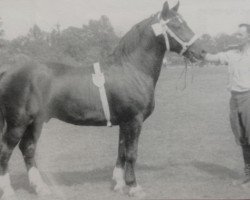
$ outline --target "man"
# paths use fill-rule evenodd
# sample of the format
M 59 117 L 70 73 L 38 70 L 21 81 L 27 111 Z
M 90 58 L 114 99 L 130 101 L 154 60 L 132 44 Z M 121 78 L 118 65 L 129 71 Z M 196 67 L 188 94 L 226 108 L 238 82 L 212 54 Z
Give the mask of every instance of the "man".
M 242 42 L 238 49 L 234 49 L 216 54 L 215 55 L 207 53 L 204 53 L 205 60 L 212 62 L 219 62 L 222 64 L 227 64 L 229 73 L 229 83 L 228 88 L 231 92 L 230 107 L 230 121 L 232 130 L 235 136 L 236 141 L 242 148 L 244 164 L 245 164 L 245 175 L 239 183 L 245 185 L 250 184 L 250 45 L 249 41 L 250 31 L 250 25 L 246 24 L 240 24 L 239 28 L 237 33 L 238 37 Z

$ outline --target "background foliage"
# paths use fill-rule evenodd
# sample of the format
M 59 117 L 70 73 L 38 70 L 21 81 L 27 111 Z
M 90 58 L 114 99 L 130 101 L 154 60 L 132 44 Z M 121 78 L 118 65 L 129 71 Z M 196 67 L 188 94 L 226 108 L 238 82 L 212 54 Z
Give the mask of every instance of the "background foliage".
M 14 62 L 16 59 L 30 57 L 34 58 L 40 61 L 52 61 L 75 65 L 78 66 L 83 66 L 90 65 L 102 59 L 106 56 L 110 54 L 118 43 L 120 38 L 116 34 L 113 27 L 110 22 L 109 18 L 106 16 L 101 16 L 99 20 L 90 20 L 88 24 L 84 25 L 80 28 L 74 27 L 69 27 L 62 30 L 60 24 L 56 24 L 53 29 L 49 32 L 44 31 L 37 25 L 32 26 L 27 34 L 11 40 L 4 39 L 4 31 L 2 27 L 3 22 L 0 19 L 0 65 L 8 62 Z M 208 34 L 205 34 L 201 36 L 200 40 L 207 51 L 215 53 L 226 49 L 231 45 L 237 43 L 237 39 L 235 35 L 231 35 L 223 34 L 213 37 Z M 167 56 L 168 65 L 175 65 L 182 64 L 183 60 L 179 55 L 172 53 L 168 53 Z

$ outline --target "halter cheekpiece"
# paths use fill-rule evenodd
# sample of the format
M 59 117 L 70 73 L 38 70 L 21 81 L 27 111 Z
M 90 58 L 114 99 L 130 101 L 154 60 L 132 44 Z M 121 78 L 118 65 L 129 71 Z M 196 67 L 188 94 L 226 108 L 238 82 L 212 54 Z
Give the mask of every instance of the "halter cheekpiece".
M 165 39 L 166 49 L 168 51 L 170 51 L 169 35 L 170 36 L 176 40 L 182 47 L 182 49 L 180 53 L 178 54 L 182 55 L 186 52 L 189 47 L 198 39 L 198 36 L 196 34 L 187 42 L 185 42 L 178 37 L 168 26 L 168 24 L 171 20 L 172 19 L 164 20 L 163 20 L 160 13 L 158 15 L 159 23 L 154 24 L 153 23 L 152 28 L 156 36 L 163 35 Z

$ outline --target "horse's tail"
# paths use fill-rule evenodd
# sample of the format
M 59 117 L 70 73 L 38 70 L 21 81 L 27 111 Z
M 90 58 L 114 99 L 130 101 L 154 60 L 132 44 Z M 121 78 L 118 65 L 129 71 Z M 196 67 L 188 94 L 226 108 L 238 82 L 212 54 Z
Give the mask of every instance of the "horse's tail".
M 2 141 L 2 137 L 4 133 L 5 133 L 7 128 L 7 124 L 4 115 L 5 117 L 4 112 L 4 105 L 2 101 L 2 92 L 3 92 L 1 88 L 0 89 L 0 141 Z M 4 71 L 0 72 L 0 85 L 1 87 L 1 82 L 3 78 L 6 73 L 5 69 Z
M 5 119 L 3 109 L 1 104 L 0 107 L 0 141 L 2 141 L 2 137 L 4 133 L 5 133 L 7 128 L 7 124 Z
M 0 81 L 2 79 L 6 72 L 7 71 L 2 71 L 4 72 L 0 72 Z

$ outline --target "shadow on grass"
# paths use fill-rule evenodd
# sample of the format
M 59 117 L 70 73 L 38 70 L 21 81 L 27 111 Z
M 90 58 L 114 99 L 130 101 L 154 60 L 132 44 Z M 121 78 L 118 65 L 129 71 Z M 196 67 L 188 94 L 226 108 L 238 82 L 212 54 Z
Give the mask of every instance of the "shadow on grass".
M 218 177 L 222 179 L 233 178 L 231 179 L 236 179 L 240 178 L 240 173 L 233 170 L 227 167 L 212 163 L 208 163 L 199 161 L 194 161 L 190 163 L 196 168 L 201 171 L 203 171 L 211 175 Z
M 103 168 L 94 169 L 90 171 L 74 171 L 53 173 L 52 175 L 55 181 L 60 185 L 64 185 L 71 186 L 77 184 L 91 183 L 100 182 L 112 182 L 112 175 L 114 166 L 107 166 Z M 165 169 L 164 167 L 158 166 L 151 166 L 143 164 L 144 165 L 140 164 L 136 167 L 136 171 L 145 171 L 149 170 L 152 171 L 156 171 Z
M 70 171 L 58 172 L 54 172 L 50 174 L 46 174 L 42 173 L 45 181 L 47 183 L 51 182 L 45 177 L 51 176 L 58 186 L 59 185 L 70 186 L 77 185 L 81 185 L 86 183 L 105 182 L 110 182 L 112 185 L 112 175 L 114 166 L 107 166 L 103 168 L 99 168 L 88 171 Z M 29 185 L 29 181 L 28 178 L 27 173 L 21 173 L 23 174 L 13 175 L 12 178 L 12 184 L 15 190 L 22 189 L 23 189 L 31 193 L 35 193 L 34 192 Z M 160 166 L 156 166 L 154 165 L 152 166 L 144 164 L 138 164 L 137 168 L 136 166 L 136 171 L 158 171 L 166 169 L 164 168 L 166 167 Z

